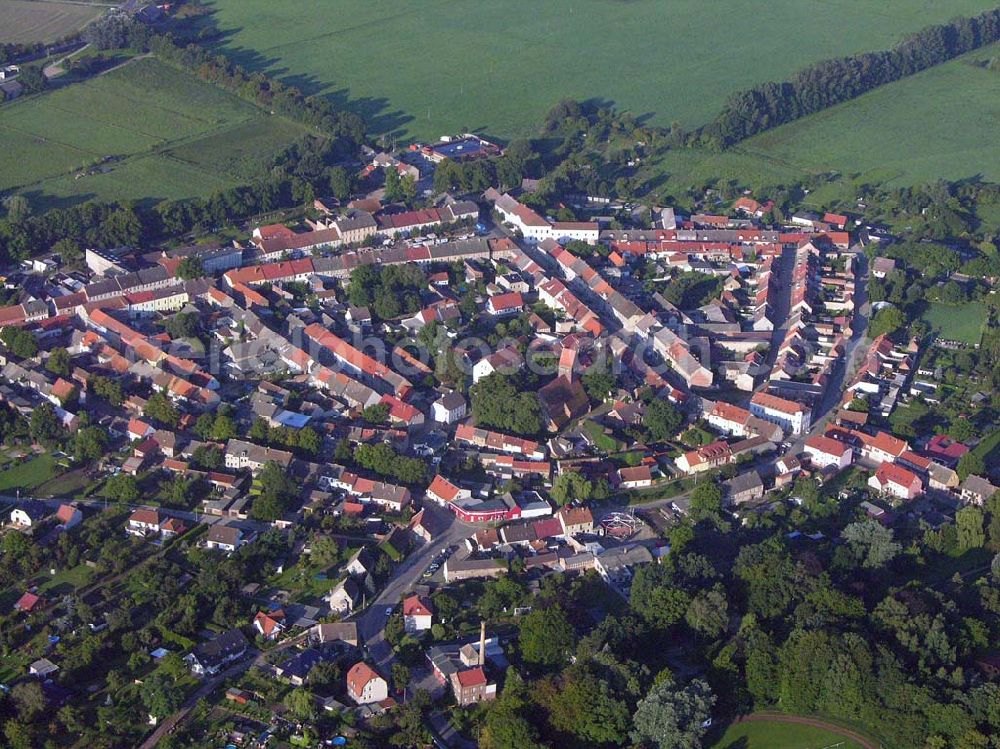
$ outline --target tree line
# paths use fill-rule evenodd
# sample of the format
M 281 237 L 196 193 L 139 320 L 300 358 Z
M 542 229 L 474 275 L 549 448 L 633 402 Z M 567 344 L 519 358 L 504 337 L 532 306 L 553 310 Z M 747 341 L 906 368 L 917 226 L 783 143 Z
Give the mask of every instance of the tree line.
M 856 54 L 818 62 L 798 72 L 788 81 L 763 83 L 731 95 L 721 113 L 703 129 L 702 139 L 718 146 L 727 147 L 761 132 L 857 97 L 875 88 L 940 64 L 973 50 L 1000 40 L 1000 7 L 973 17 L 961 17 L 943 24 L 929 26 L 907 37 L 890 49 Z
M 267 109 L 301 123 L 317 131 L 284 149 L 270 161 L 260 165 L 259 175 L 248 184 L 220 191 L 208 197 L 161 202 L 152 206 L 134 202 L 106 203 L 89 201 L 66 209 L 53 209 L 36 216 L 29 210 L 8 213 L 0 223 L 0 263 L 13 262 L 54 249 L 63 240 L 81 246 L 121 246 L 206 230 L 252 216 L 307 203 L 317 195 L 338 190 L 342 170 L 332 164 L 355 156 L 366 137 L 365 122 L 356 114 L 336 110 L 328 100 L 304 96 L 301 92 L 259 73 L 249 74 L 220 55 L 214 55 L 194 45 L 179 47 L 169 35 L 154 34 L 133 20 L 116 17 L 106 28 L 99 24 L 92 32 L 104 48 L 125 44 L 154 53 L 158 58 Z

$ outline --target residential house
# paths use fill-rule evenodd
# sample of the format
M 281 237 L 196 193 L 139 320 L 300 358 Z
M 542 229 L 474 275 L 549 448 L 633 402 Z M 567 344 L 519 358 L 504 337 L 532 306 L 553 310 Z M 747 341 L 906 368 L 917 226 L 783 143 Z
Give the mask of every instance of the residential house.
M 465 417 L 467 412 L 467 404 L 465 398 L 458 392 L 451 391 L 443 395 L 432 404 L 432 417 L 434 421 L 447 424 L 455 423 Z
M 651 469 L 649 465 L 641 465 L 628 468 L 622 468 L 617 471 L 617 480 L 619 488 L 624 489 L 642 489 L 652 486 L 653 480 Z
M 45 504 L 38 500 L 23 500 L 10 512 L 10 520 L 12 524 L 21 528 L 30 528 L 38 524 L 50 514 Z
M 573 536 L 581 534 L 590 534 L 594 532 L 594 518 L 589 508 L 585 507 L 575 507 L 568 505 L 560 508 L 556 515 L 562 527 L 563 533 L 567 536 Z
M 345 567 L 345 571 L 349 574 L 356 577 L 362 577 L 374 573 L 375 569 L 375 557 L 367 546 L 358 549 L 348 561 Z
M 294 455 L 290 452 L 262 446 L 236 439 L 230 439 L 227 444 L 225 452 L 225 464 L 228 469 L 248 469 L 255 474 L 268 462 L 274 462 L 286 470 L 293 460 Z
M 83 516 L 82 512 L 75 506 L 68 504 L 61 504 L 56 513 L 56 519 L 58 523 L 58 530 L 65 531 L 70 529 L 82 522 Z
M 192 672 L 197 676 L 211 676 L 217 674 L 225 666 L 243 656 L 250 645 L 239 629 L 231 629 L 210 641 L 201 643 L 184 659 L 189 665 Z
M 354 665 L 348 672 L 346 681 L 348 694 L 356 704 L 363 705 L 381 702 L 388 698 L 388 683 L 375 671 L 362 661 Z
M 149 508 L 137 508 L 128 519 L 126 529 L 127 533 L 140 537 L 145 537 L 159 533 L 160 527 L 160 515 L 156 510 Z
M 279 664 L 275 669 L 276 674 L 281 678 L 285 679 L 295 686 L 303 686 L 312 668 L 324 660 L 323 654 L 314 648 L 306 648 Z
M 40 658 L 29 665 L 29 675 L 39 679 L 46 680 L 59 670 L 59 667 L 47 658 Z
M 524 309 L 525 303 L 521 293 L 515 291 L 507 293 L 495 295 L 490 297 L 487 302 L 486 309 L 489 314 L 498 317 L 503 317 L 516 315 Z
M 206 548 L 220 550 L 229 553 L 233 552 L 246 542 L 243 532 L 239 527 L 219 523 L 215 523 L 210 526 L 206 538 Z
M 473 379 L 474 383 L 493 373 L 512 374 L 520 370 L 524 365 L 524 358 L 514 346 L 508 346 L 493 353 L 477 362 L 473 367 Z
M 868 486 L 883 494 L 887 494 L 904 499 L 913 500 L 923 492 L 923 486 L 920 477 L 901 466 L 891 463 L 882 463 L 877 471 L 868 481 Z
M 360 642 L 356 622 L 337 622 L 335 623 L 322 623 L 315 625 L 311 631 L 311 636 L 314 642 L 321 645 L 338 642 L 344 642 L 354 647 L 358 646 Z
M 802 404 L 764 392 L 757 392 L 750 400 L 750 410 L 752 414 L 769 422 L 777 424 L 787 431 L 797 435 L 804 433 L 809 429 L 811 417 L 811 410 Z
M 764 485 L 760 475 L 757 471 L 750 471 L 731 478 L 723 483 L 723 492 L 727 502 L 736 505 L 760 499 L 764 494 Z
M 823 435 L 814 435 L 805 441 L 805 452 L 810 455 L 810 459 L 813 466 L 820 468 L 832 466 L 841 471 L 852 463 L 853 452 L 850 446 L 845 443 Z
M 960 490 L 960 496 L 964 502 L 981 506 L 999 489 L 986 479 L 976 475 L 969 475 L 961 485 Z
M 286 629 L 285 614 L 282 609 L 270 612 L 258 612 L 254 618 L 253 623 L 253 628 L 255 632 L 266 640 L 271 641 L 276 640 Z
M 336 586 L 323 598 L 333 613 L 345 616 L 353 612 L 362 600 L 362 589 L 353 578 L 347 577 Z
M 417 595 L 412 595 L 403 600 L 402 608 L 405 630 L 409 635 L 431 629 L 433 617 L 433 609 L 430 601 Z

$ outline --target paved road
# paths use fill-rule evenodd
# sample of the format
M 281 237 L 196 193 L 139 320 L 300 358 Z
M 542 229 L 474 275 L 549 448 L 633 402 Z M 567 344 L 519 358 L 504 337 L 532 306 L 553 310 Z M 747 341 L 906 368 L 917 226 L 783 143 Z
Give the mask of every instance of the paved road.
M 793 442 L 787 453 L 794 455 L 803 451 L 805 441 L 810 437 L 824 432 L 830 421 L 834 418 L 843 393 L 844 384 L 855 376 L 866 355 L 871 342 L 867 335 L 870 307 L 867 297 L 867 258 L 862 254 L 858 254 L 859 265 L 854 297 L 856 305 L 855 314 L 852 326 L 855 332 L 847 343 L 841 363 L 835 370 L 824 392 L 823 400 L 813 409 L 813 417 L 810 429 Z
M 173 517 L 195 523 L 201 523 L 209 525 L 224 521 L 229 521 L 238 526 L 259 531 L 264 531 L 272 527 L 269 523 L 260 522 L 251 520 L 236 520 L 231 518 L 170 508 L 158 507 L 140 503 L 131 503 L 126 506 L 131 510 L 142 508 L 149 508 L 156 509 L 159 514 L 166 517 Z M 121 503 L 92 499 L 49 498 L 32 498 L 25 496 L 18 497 L 9 495 L 0 495 L 0 501 L 8 501 L 16 505 L 30 500 L 42 503 L 54 511 L 62 504 L 72 503 L 80 507 L 98 511 L 113 506 L 122 506 Z M 365 540 L 371 540 L 366 538 L 344 537 L 350 541 Z
M 385 588 L 375 597 L 364 611 L 352 617 L 357 623 L 359 635 L 368 648 L 369 660 L 383 668 L 391 662 L 391 647 L 383 640 L 383 631 L 387 618 L 385 611 L 388 606 L 397 606 L 401 597 L 416 584 L 431 561 L 443 548 L 460 543 L 480 527 L 458 520 L 450 511 L 426 501 L 423 505 L 427 512 L 440 519 L 447 530 L 432 541 L 424 545 L 409 555 L 395 571 Z

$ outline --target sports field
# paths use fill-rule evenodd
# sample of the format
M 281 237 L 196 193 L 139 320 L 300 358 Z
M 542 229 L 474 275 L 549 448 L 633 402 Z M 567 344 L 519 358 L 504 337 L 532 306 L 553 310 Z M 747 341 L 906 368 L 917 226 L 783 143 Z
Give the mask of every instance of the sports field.
M 246 181 L 254 166 L 305 132 L 299 126 L 268 114 L 233 95 L 148 57 L 93 79 L 30 98 L 25 98 L 0 106 L 0 136 L 6 147 L 0 150 L 0 190 L 16 189 L 28 195 L 36 209 L 91 199 L 174 199 L 203 195 Z
M 988 180 L 1000 180 L 1000 73 L 978 64 L 1000 55 L 1000 45 L 994 45 L 873 91 L 861 97 L 762 134 L 739 145 L 738 151 L 781 168 L 797 171 L 836 171 L 871 183 L 912 184 L 942 178 L 954 180 L 980 175 Z
M 0 0 L 0 43 L 19 43 L 50 42 L 80 29 L 103 12 L 110 4 L 93 4 L 85 2 L 59 2 L 55 0 Z
M 810 726 L 767 721 L 734 724 L 728 728 L 723 737 L 713 744 L 711 749 L 862 749 L 860 744 L 833 732 Z
M 704 124 L 720 109 L 729 93 L 757 82 L 786 77 L 806 64 L 833 56 L 889 46 L 906 33 L 957 15 L 976 13 L 994 6 L 996 0 L 886 0 L 874 3 L 869 0 L 778 0 L 774 2 L 681 0 L 508 0 L 502 3 L 485 0 L 421 0 L 342 0 L 322 6 L 290 0 L 214 0 L 212 21 L 222 33 L 218 48 L 250 70 L 263 70 L 310 93 L 321 92 L 364 115 L 374 130 L 425 139 L 466 129 L 503 138 L 535 133 L 545 113 L 561 98 L 600 99 L 665 126 L 676 120 L 687 128 Z
M 981 340 L 988 313 L 986 307 L 978 302 L 970 302 L 960 306 L 932 303 L 922 317 L 928 324 L 941 338 L 960 341 L 969 344 L 978 344 Z

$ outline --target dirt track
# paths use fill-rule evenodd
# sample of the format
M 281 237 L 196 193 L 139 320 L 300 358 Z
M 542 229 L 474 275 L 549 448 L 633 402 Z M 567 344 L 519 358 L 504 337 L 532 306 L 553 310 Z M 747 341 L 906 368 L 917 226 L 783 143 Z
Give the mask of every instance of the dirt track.
M 814 718 L 784 714 L 777 712 L 759 712 L 751 715 L 743 716 L 733 721 L 737 723 L 767 721 L 805 725 L 826 730 L 858 743 L 864 749 L 882 749 L 880 744 L 849 729 Z

